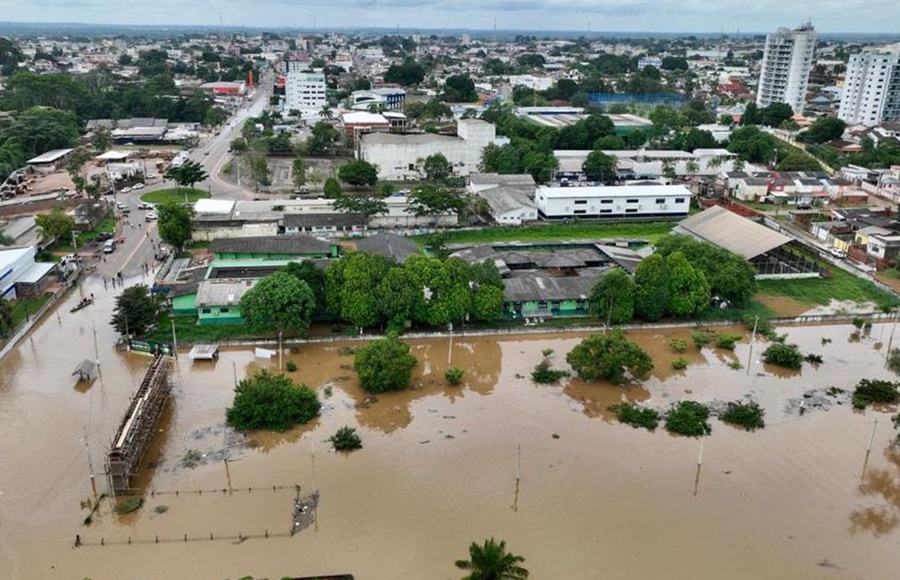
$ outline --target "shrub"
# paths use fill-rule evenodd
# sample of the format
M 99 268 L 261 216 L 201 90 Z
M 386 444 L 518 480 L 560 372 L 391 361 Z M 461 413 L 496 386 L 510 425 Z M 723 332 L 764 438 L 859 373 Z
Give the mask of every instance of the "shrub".
M 705 329 L 692 332 L 692 339 L 694 344 L 696 348 L 701 349 L 706 346 L 712 341 L 715 336 L 715 333 L 706 329 Z
M 283 374 L 273 374 L 264 368 L 252 376 L 241 381 L 235 389 L 235 395 L 232 407 L 226 409 L 226 422 L 239 431 L 252 430 L 260 430 L 285 431 L 298 424 L 306 423 L 319 415 L 321 405 L 315 392 L 305 385 L 296 385 Z
M 862 329 L 865 323 L 865 320 L 861 317 L 854 317 L 852 320 L 852 325 L 858 329 Z
M 900 400 L 900 391 L 898 391 L 899 383 L 874 379 L 861 379 L 854 390 L 852 397 L 852 404 L 855 409 L 863 409 L 870 404 L 875 403 L 894 403 Z
M 297 370 L 297 366 L 295 362 L 293 361 L 288 361 L 285 363 L 285 367 L 288 372 L 294 372 Z
M 730 424 L 740 426 L 750 431 L 765 428 L 764 417 L 765 411 L 755 402 L 729 402 L 726 409 L 719 417 L 722 421 Z
M 668 343 L 670 347 L 673 350 L 678 353 L 682 353 L 686 351 L 688 344 L 686 339 L 682 338 L 673 338 Z
M 333 445 L 335 450 L 342 451 L 351 451 L 363 448 L 361 440 L 355 429 L 348 426 L 343 426 L 328 439 Z
M 547 358 L 551 356 L 554 352 L 554 349 L 552 349 L 546 348 L 548 349 L 543 349 L 542 352 L 543 357 Z
M 385 338 L 373 341 L 366 346 L 356 349 L 354 356 L 354 368 L 358 374 L 361 386 L 367 391 L 374 393 L 403 389 L 409 386 L 413 369 L 417 363 L 416 357 L 411 354 L 409 346 L 394 335 L 390 335 Z
M 815 365 L 819 365 L 823 363 L 823 358 L 821 355 L 813 353 L 809 353 L 805 355 L 804 360 L 809 363 Z
M 729 368 L 733 370 L 740 370 L 743 368 L 741 363 L 738 361 L 730 361 L 728 364 Z
M 796 345 L 788 345 L 781 343 L 772 343 L 763 353 L 763 359 L 765 363 L 771 364 L 785 368 L 798 370 L 802 368 L 802 364 L 804 357 Z
M 678 370 L 682 370 L 686 369 L 688 365 L 688 361 L 682 357 L 678 357 L 678 358 L 672 361 L 672 365 L 673 369 Z
M 461 384 L 464 376 L 465 372 L 464 370 L 458 367 L 450 367 L 445 373 L 445 378 L 449 384 L 455 386 Z
M 660 417 L 659 412 L 654 409 L 646 408 L 642 408 L 630 403 L 620 403 L 609 407 L 610 410 L 615 413 L 618 420 L 623 423 L 630 425 L 634 428 L 644 428 L 650 430 L 655 430 L 658 425 Z
M 550 361 L 545 358 L 539 364 L 535 366 L 534 370 L 531 375 L 534 382 L 540 384 L 557 384 L 561 379 L 569 376 L 568 372 L 563 370 L 553 369 L 552 370 Z
M 900 375 L 900 348 L 892 348 L 887 358 L 887 368 L 896 374 Z
M 708 420 L 710 413 L 709 409 L 705 406 L 694 401 L 682 401 L 671 407 L 665 416 L 665 427 L 670 433 L 687 436 L 695 437 L 707 435 L 711 432 L 711 427 Z
M 333 393 L 333 386 L 329 385 L 325 387 L 324 386 L 323 393 L 326 398 L 330 397 Z
M 769 320 L 747 315 L 744 319 L 745 326 L 748 331 L 753 331 L 754 327 L 756 328 L 756 332 L 770 340 L 775 340 L 777 334 L 773 325 Z
M 723 334 L 717 336 L 717 347 L 728 350 L 734 350 L 737 342 L 741 337 L 741 335 L 735 334 Z
M 626 369 L 634 376 L 646 375 L 654 366 L 651 357 L 636 343 L 626 340 L 623 332 L 617 329 L 605 334 L 595 334 L 586 338 L 569 352 L 566 359 L 582 380 L 604 379 L 614 384 L 624 383 Z

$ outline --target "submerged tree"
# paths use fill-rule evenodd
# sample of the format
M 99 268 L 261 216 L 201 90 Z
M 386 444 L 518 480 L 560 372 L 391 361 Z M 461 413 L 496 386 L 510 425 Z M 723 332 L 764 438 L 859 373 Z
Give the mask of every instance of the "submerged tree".
M 457 560 L 454 566 L 469 573 L 462 580 L 526 580 L 529 576 L 529 571 L 520 565 L 525 562 L 524 557 L 507 552 L 505 541 L 490 538 L 484 541 L 483 545 L 473 542 L 469 548 L 469 560 Z

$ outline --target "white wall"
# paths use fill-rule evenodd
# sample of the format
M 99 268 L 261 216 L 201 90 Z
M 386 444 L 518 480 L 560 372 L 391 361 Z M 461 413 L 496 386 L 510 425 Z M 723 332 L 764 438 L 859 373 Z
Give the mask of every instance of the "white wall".
M 4 251 L 0 251 L 0 259 L 4 265 L 0 267 L 0 298 L 7 299 L 16 299 L 15 284 L 24 274 L 28 270 L 35 264 L 35 259 L 36 251 L 34 247 L 25 248 L 21 255 L 7 263 L 1 255 L 7 253 L 11 254 L 23 249 L 22 248 L 8 249 Z
M 510 225 L 515 226 L 520 225 L 525 221 L 536 221 L 538 218 L 538 212 L 537 208 L 522 207 L 518 209 L 507 212 L 494 216 L 495 221 L 500 225 Z
M 682 186 L 636 186 L 606 187 L 549 187 L 543 186 L 538 188 L 535 199 L 536 206 L 541 214 L 549 219 L 574 218 L 589 218 L 685 215 L 689 212 L 691 192 Z
M 308 110 L 319 110 L 327 103 L 326 96 L 326 85 L 324 75 L 318 73 L 290 72 L 286 75 L 285 96 L 286 109 Z

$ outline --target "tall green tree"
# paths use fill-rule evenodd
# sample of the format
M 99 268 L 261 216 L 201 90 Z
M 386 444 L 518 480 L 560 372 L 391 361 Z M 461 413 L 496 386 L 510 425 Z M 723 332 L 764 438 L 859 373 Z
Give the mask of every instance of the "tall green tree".
M 671 299 L 667 265 L 663 257 L 656 252 L 641 261 L 635 272 L 634 280 L 635 284 L 635 314 L 644 320 L 650 322 L 656 321 L 663 317 L 668 310 Z
M 416 357 L 411 354 L 409 345 L 399 340 L 393 333 L 384 338 L 376 340 L 363 347 L 356 349 L 354 357 L 354 369 L 358 375 L 360 383 L 363 389 L 369 392 L 376 393 L 407 388 L 411 380 L 412 372 L 417 363 Z
M 144 285 L 135 285 L 125 289 L 117 297 L 110 323 L 120 335 L 141 335 L 152 325 L 156 322 L 158 314 L 158 305 L 151 295 L 148 287 Z
M 307 174 L 307 167 L 305 162 L 302 158 L 298 157 L 292 161 L 292 180 L 295 187 L 299 188 L 306 185 L 307 179 L 306 172 Z
M 594 150 L 589 153 L 582 165 L 582 169 L 589 180 L 596 181 L 610 182 L 615 180 L 617 167 L 617 161 L 616 157 L 605 154 L 599 150 Z
M 179 166 L 170 167 L 165 174 L 165 178 L 175 181 L 177 185 L 185 187 L 192 188 L 197 183 L 208 179 L 208 174 L 200 163 L 191 160 L 187 160 Z
M 41 228 L 43 235 L 48 238 L 56 238 L 61 240 L 65 240 L 75 228 L 75 221 L 73 217 L 69 215 L 60 207 L 56 207 L 48 213 L 44 214 L 40 214 L 35 217 L 36 225 Z
M 336 199 L 341 198 L 343 194 L 341 186 L 339 181 L 332 177 L 330 177 L 325 180 L 323 191 L 325 197 L 329 199 Z
M 338 172 L 339 179 L 344 182 L 357 187 L 372 187 L 377 183 L 378 177 L 378 168 L 374 165 L 363 160 L 354 160 L 339 167 Z
M 445 156 L 441 153 L 435 153 L 425 158 L 423 167 L 426 177 L 429 181 L 443 181 L 450 177 L 452 170 L 452 166 Z
M 299 262 L 291 262 L 282 270 L 285 272 L 306 283 L 312 291 L 315 298 L 316 306 L 316 313 L 320 314 L 325 312 L 327 308 L 326 293 L 326 276 L 325 271 L 317 266 L 312 261 L 306 260 Z
M 507 551 L 505 541 L 500 541 L 490 538 L 481 545 L 474 542 L 469 546 L 469 560 L 457 560 L 454 565 L 461 570 L 468 571 L 462 580 L 526 580 L 529 576 L 529 571 L 520 565 L 526 560 L 521 556 L 513 554 Z
M 466 200 L 461 191 L 449 188 L 443 188 L 427 185 L 421 185 L 414 188 L 409 195 L 409 209 L 413 211 L 416 216 L 427 216 L 435 218 L 435 223 L 439 224 L 443 216 L 458 214 L 466 207 Z
M 475 89 L 474 81 L 466 74 L 460 75 L 451 75 L 446 78 L 442 97 L 445 102 L 457 103 L 474 102 L 478 101 L 478 95 Z
M 637 377 L 647 374 L 653 367 L 652 358 L 636 343 L 626 340 L 624 332 L 620 329 L 615 329 L 606 334 L 594 334 L 584 339 L 567 354 L 566 359 L 582 380 L 592 381 L 598 379 L 604 379 L 614 384 L 624 383 L 626 371 Z
M 375 293 L 379 298 L 376 306 L 381 320 L 390 323 L 393 328 L 402 327 L 407 321 L 411 320 L 417 297 L 416 290 L 408 274 L 402 267 L 390 267 L 376 285 Z
M 192 237 L 193 215 L 193 208 L 174 201 L 168 201 L 157 206 L 158 226 L 159 233 L 162 240 L 175 248 L 180 252 Z
M 34 107 L 0 120 L 0 142 L 10 138 L 15 138 L 22 144 L 28 155 L 35 156 L 53 149 L 71 148 L 77 145 L 80 134 L 80 128 L 74 113 L 46 107 Z
M 695 315 L 708 308 L 710 297 L 710 289 L 703 273 L 692 266 L 682 252 L 674 252 L 665 258 L 668 274 L 670 298 L 668 312 L 675 316 L 684 316 Z
M 263 278 L 244 294 L 240 301 L 241 315 L 252 332 L 261 333 L 273 331 L 303 333 L 308 330 L 316 304 L 316 298 L 306 282 L 287 272 L 281 270 Z
M 614 324 L 622 324 L 631 320 L 634 315 L 635 291 L 635 282 L 624 270 L 617 268 L 601 277 L 594 286 L 591 293 L 589 302 L 591 314 L 601 320 Z

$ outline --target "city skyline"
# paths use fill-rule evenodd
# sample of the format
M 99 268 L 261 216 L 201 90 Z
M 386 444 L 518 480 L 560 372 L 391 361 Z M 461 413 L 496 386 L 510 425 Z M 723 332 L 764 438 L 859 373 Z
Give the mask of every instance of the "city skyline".
M 893 0 L 851 1 L 828 0 L 799 6 L 774 0 L 762 0 L 751 5 L 735 0 L 724 0 L 711 12 L 707 3 L 696 0 L 611 0 L 601 5 L 587 0 L 525 0 L 517 3 L 510 0 L 461 1 L 432 0 L 311 0 L 300 7 L 287 0 L 258 0 L 252 4 L 231 0 L 215 0 L 201 3 L 184 0 L 162 0 L 121 11 L 121 5 L 110 0 L 35 0 L 25 3 L 8 0 L 0 0 L 4 21 L 23 23 L 79 23 L 99 25 L 165 25 L 335 29 L 370 27 L 375 28 L 434 29 L 463 28 L 475 31 L 496 28 L 502 30 L 554 31 L 661 32 L 678 33 L 727 32 L 767 33 L 779 27 L 795 27 L 809 19 L 821 32 L 891 34 L 900 31 L 900 15 Z

